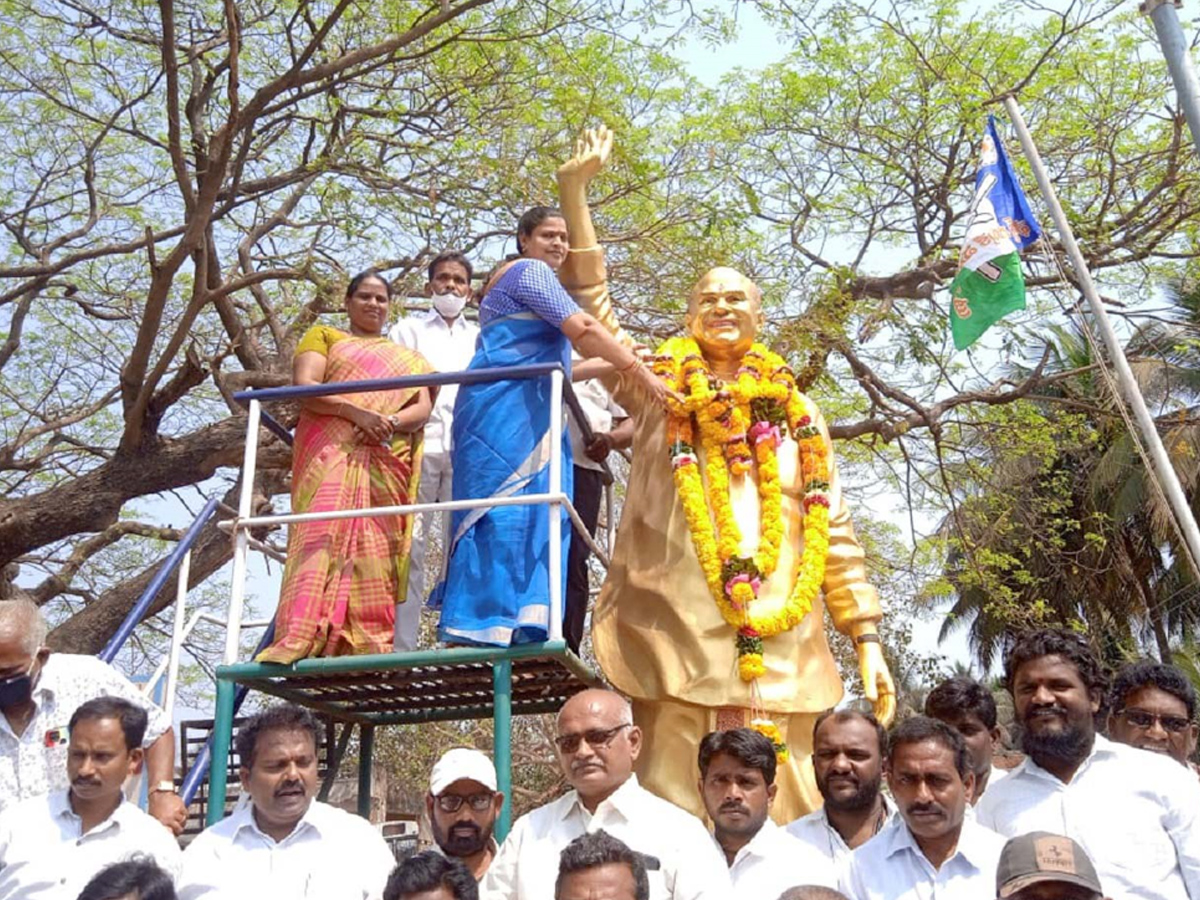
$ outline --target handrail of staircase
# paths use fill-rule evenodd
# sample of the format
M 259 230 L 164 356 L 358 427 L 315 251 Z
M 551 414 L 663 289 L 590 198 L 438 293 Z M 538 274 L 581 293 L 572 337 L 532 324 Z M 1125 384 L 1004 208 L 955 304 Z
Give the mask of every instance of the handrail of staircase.
M 166 582 L 177 570 L 186 555 L 196 543 L 203 528 L 215 512 L 219 504 L 219 497 L 210 497 L 196 518 L 151 580 L 121 624 L 98 656 L 107 663 L 112 663 Z
M 212 761 L 211 757 L 213 734 L 211 730 L 203 746 L 195 758 L 183 781 L 180 792 L 184 805 L 190 807 L 201 784 L 208 775 Z M 266 649 L 274 641 L 275 625 L 273 621 L 265 631 L 251 658 Z M 251 688 L 246 685 L 239 685 L 234 698 L 233 715 L 235 718 Z M 225 803 L 225 798 L 215 798 L 215 802 Z M 208 799 L 209 804 L 214 803 L 214 798 L 210 795 Z

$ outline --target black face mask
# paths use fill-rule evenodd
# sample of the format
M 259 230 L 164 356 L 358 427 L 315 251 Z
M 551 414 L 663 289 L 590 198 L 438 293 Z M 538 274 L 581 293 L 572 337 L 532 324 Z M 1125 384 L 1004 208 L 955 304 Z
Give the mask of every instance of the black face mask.
M 32 697 L 33 681 L 32 673 L 33 665 L 32 662 L 29 671 L 0 682 L 0 709 L 7 709 L 28 703 Z

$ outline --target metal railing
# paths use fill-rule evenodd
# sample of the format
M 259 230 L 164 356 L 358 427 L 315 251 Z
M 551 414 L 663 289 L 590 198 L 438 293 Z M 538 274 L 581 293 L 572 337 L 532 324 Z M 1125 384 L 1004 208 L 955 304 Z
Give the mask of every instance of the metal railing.
M 247 429 L 237 518 L 233 524 L 235 546 L 224 663 L 231 666 L 238 661 L 239 625 L 243 613 L 249 530 L 255 527 L 345 519 L 403 515 L 426 512 L 546 505 L 549 524 L 548 568 L 549 572 L 549 610 L 547 634 L 549 641 L 562 641 L 563 604 L 561 574 L 564 563 L 559 518 L 565 510 L 577 534 L 607 567 L 608 555 L 591 537 L 570 500 L 562 490 L 562 415 L 554 413 L 565 404 L 579 425 L 585 441 L 590 441 L 593 435 L 578 400 L 565 378 L 565 370 L 558 362 L 405 376 L 394 378 L 248 390 L 234 394 L 234 399 L 248 408 Z M 550 376 L 549 427 L 550 434 L 549 491 L 525 495 L 462 499 L 431 503 L 411 503 L 361 509 L 253 516 L 251 506 L 260 425 L 278 434 L 287 430 L 261 408 L 264 402 L 397 389 L 540 378 Z M 606 479 L 611 483 L 611 472 L 605 467 Z
M 254 655 L 269 646 L 273 639 L 273 622 L 242 622 L 249 549 L 265 549 L 248 532 L 255 527 L 337 519 L 512 506 L 548 505 L 549 529 L 549 642 L 562 642 L 562 560 L 560 509 L 570 516 L 577 539 L 583 539 L 606 568 L 609 555 L 592 539 L 569 498 L 562 491 L 562 416 L 550 415 L 550 484 L 559 489 L 533 495 L 470 499 L 436 503 L 416 503 L 356 510 L 253 516 L 251 510 L 260 425 L 291 445 L 293 438 L 288 429 L 262 409 L 263 402 L 411 387 L 470 384 L 544 377 L 551 378 L 550 410 L 561 409 L 564 401 L 587 443 L 594 435 L 561 365 L 553 363 L 430 374 L 389 379 L 248 390 L 233 395 L 247 410 L 247 437 L 244 452 L 237 519 L 218 524 L 233 533 L 234 548 L 230 606 L 225 619 L 200 611 L 188 618 L 186 605 L 192 548 L 220 505 L 219 498 L 210 497 L 99 655 L 111 664 L 170 577 L 178 571 L 171 644 L 167 660 L 159 666 L 145 688 L 149 693 L 164 675 L 164 712 L 173 717 L 182 649 L 193 629 L 202 621 L 225 626 L 224 664 L 238 663 L 241 629 L 267 626 Z M 181 791 L 184 802 L 189 805 L 210 770 L 213 741 L 211 736 L 185 775 Z M 612 546 L 613 512 L 611 470 L 602 462 L 606 490 L 607 548 Z M 240 685 L 234 698 L 235 715 L 249 691 Z

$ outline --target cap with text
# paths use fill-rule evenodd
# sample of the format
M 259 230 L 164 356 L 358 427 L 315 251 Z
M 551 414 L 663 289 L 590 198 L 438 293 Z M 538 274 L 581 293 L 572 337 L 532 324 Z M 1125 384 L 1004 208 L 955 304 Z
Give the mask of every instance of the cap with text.
M 997 870 L 997 891 L 999 899 L 1010 898 L 1026 887 L 1038 883 L 1054 882 L 1080 886 L 1102 896 L 1102 890 L 1096 870 L 1083 848 L 1070 838 L 1044 832 L 1034 832 L 1010 839 L 1003 849 Z
M 456 781 L 463 780 L 475 781 L 492 791 L 497 791 L 497 778 L 494 764 L 487 755 L 478 750 L 467 748 L 454 748 L 445 753 L 434 766 L 431 773 L 429 791 L 434 796 L 438 796 Z

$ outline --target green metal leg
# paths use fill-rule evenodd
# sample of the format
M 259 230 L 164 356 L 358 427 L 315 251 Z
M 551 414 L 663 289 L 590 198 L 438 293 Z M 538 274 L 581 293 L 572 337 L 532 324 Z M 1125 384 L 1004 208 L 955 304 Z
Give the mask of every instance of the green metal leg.
M 361 725 L 359 731 L 360 735 L 358 785 L 358 814 L 364 818 L 369 819 L 371 811 L 372 779 L 372 769 L 375 726 Z
M 497 842 L 503 842 L 511 828 L 512 820 L 512 761 L 511 738 L 512 696 L 512 660 L 504 659 L 493 662 L 494 700 L 494 762 L 497 773 L 498 789 L 504 793 L 504 802 L 494 831 Z
M 206 822 L 210 827 L 224 818 L 227 776 L 232 734 L 236 686 L 232 681 L 218 680 L 216 684 L 216 700 Z

